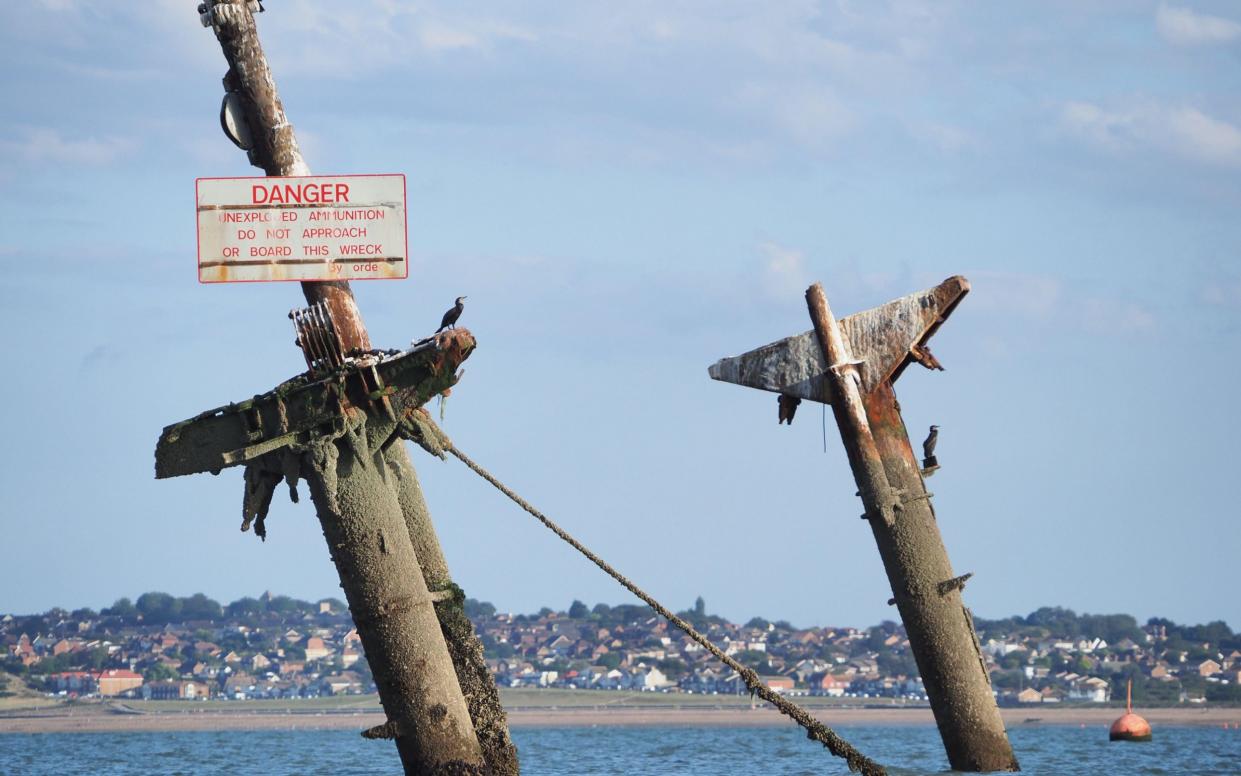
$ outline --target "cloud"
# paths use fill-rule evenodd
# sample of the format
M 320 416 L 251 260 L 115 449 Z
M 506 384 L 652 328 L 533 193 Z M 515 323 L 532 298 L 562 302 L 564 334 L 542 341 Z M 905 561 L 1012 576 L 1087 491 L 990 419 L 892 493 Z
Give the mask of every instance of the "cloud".
M 1231 42 L 1241 37 L 1241 24 L 1225 18 L 1198 13 L 1189 8 L 1172 6 L 1161 4 L 1156 13 L 1156 27 L 1160 35 L 1167 41 L 1176 45 L 1207 45 Z
M 351 111 L 363 103 L 432 132 L 445 125 L 503 134 L 500 140 L 523 153 L 535 152 L 572 160 L 608 157 L 648 164 L 685 163 L 765 164 L 795 156 L 836 154 L 847 145 L 867 151 L 894 138 L 857 130 L 920 125 L 917 142 L 946 151 L 960 151 L 968 142 L 967 130 L 924 121 L 905 96 L 933 89 L 945 42 L 959 27 L 957 10 L 919 0 L 872 4 L 802 1 L 764 6 L 739 2 L 674 4 L 644 0 L 623 3 L 499 4 L 468 0 L 362 0 L 352 3 L 325 3 L 318 0 L 276 0 L 257 22 L 279 84 L 291 100 L 309 79 L 323 76 L 322 111 Z M 28 40 L 50 40 L 59 68 L 115 88 L 118 78 L 139 81 L 174 77 L 165 52 L 177 50 L 176 65 L 218 75 L 220 56 L 209 32 L 198 27 L 189 0 L 151 0 L 143 7 L 76 0 L 44 0 L 40 11 L 8 34 Z M 114 45 L 140 39 L 161 45 Z M 331 89 L 340 89 L 341 100 L 326 98 Z
M 1025 317 L 1037 319 L 1048 319 L 1055 316 L 1063 300 L 1063 288 L 1059 279 L 1046 275 L 993 271 L 968 272 L 971 285 L 970 304 L 981 309 L 997 312 L 1018 314 Z
M 1083 102 L 1068 102 L 1062 107 L 1060 119 L 1062 126 L 1071 133 L 1100 145 L 1116 150 L 1129 142 L 1129 137 L 1134 120 L 1131 115 L 1106 111 L 1094 104 Z
M 967 130 L 953 125 L 930 121 L 910 123 L 907 130 L 915 140 L 945 153 L 953 154 L 977 147 L 978 143 L 976 138 Z
M 1156 328 L 1156 319 L 1149 309 L 1131 301 L 1120 299 L 1097 297 L 1082 299 L 1076 306 L 1076 312 L 1084 327 L 1093 332 L 1101 334 L 1128 335 L 1147 334 Z
M 1168 116 L 1168 126 L 1172 138 L 1183 153 L 1209 163 L 1222 163 L 1231 166 L 1241 166 L 1241 130 L 1229 123 L 1212 118 L 1194 109 L 1185 108 L 1174 111 Z
M 391 75 L 394 70 L 420 68 L 419 60 L 436 59 L 449 54 L 479 56 L 492 53 L 504 43 L 514 42 L 529 43 L 539 40 L 534 27 L 494 16 L 494 8 L 463 9 L 456 4 L 434 3 L 413 4 L 380 0 L 347 4 L 323 3 L 313 0 L 287 0 L 283 6 L 291 15 L 281 18 L 285 28 L 268 39 L 269 54 L 283 63 L 282 73 L 330 74 L 335 78 L 353 78 L 376 72 Z M 285 36 L 289 29 L 295 29 L 296 37 Z
M 476 49 L 482 45 L 482 40 L 479 35 L 460 29 L 456 29 L 440 23 L 427 23 L 419 32 L 419 39 L 425 49 L 432 52 L 447 51 L 458 49 Z
M 417 106 L 419 119 L 503 126 L 547 124 L 543 137 L 603 133 L 654 142 L 654 148 L 613 149 L 609 153 L 656 159 L 684 155 L 680 139 L 693 134 L 691 145 L 706 155 L 765 160 L 801 151 L 834 151 L 875 115 L 888 122 L 902 95 L 929 77 L 919 63 L 940 49 L 941 11 L 921 3 L 902 2 L 880 8 L 823 7 L 811 1 L 759 7 L 747 3 L 672 4 L 638 0 L 623 4 L 569 3 L 544 5 L 425 2 L 415 4 L 385 0 L 333 5 L 307 0 L 282 0 L 285 12 L 264 41 L 282 80 L 308 73 L 329 75 L 332 81 L 359 79 L 351 95 L 382 87 L 384 102 Z M 940 130 L 932 142 L 942 148 L 959 148 L 962 138 Z
M 118 362 L 121 358 L 121 352 L 112 345 L 102 344 L 93 347 L 81 356 L 79 367 L 82 372 L 92 371 Z
M 763 260 L 762 275 L 763 286 L 770 297 L 784 299 L 802 294 L 808 285 L 805 257 L 804 252 L 769 241 L 761 244 L 759 250 Z
M 534 33 L 524 27 L 494 20 L 464 20 L 452 23 L 431 19 L 422 24 L 418 32 L 418 39 L 426 51 L 433 54 L 446 51 L 486 49 L 507 41 L 534 42 L 538 39 Z
M 1241 307 L 1241 280 L 1232 279 L 1212 282 L 1202 288 L 1200 295 L 1202 301 L 1208 304 L 1225 307 Z
M 132 151 L 138 145 L 133 139 L 114 136 L 99 138 L 93 136 L 79 139 L 66 139 L 57 130 L 45 128 L 29 129 L 24 139 L 17 141 L 0 141 L 0 149 L 27 163 L 45 163 L 92 166 L 107 166 Z
M 826 150 L 857 125 L 857 117 L 830 89 L 812 84 L 766 83 L 748 82 L 737 91 L 735 104 L 746 112 L 760 118 L 803 147 L 813 150 Z
M 55 64 L 74 76 L 81 76 L 106 82 L 127 80 L 132 81 L 144 81 L 155 80 L 165 76 L 167 71 L 162 71 L 157 67 L 116 67 L 101 65 L 93 63 L 79 63 L 66 60 L 56 62 Z
M 1089 102 L 1068 102 L 1061 109 L 1060 124 L 1068 133 L 1106 150 L 1118 153 L 1154 150 L 1211 165 L 1241 168 L 1241 129 L 1226 121 L 1209 116 L 1195 108 L 1182 106 L 1174 107 L 1148 103 L 1121 109 L 1109 110 Z
M 1066 325 L 1075 330 L 1084 329 L 1097 334 L 1113 336 L 1129 336 L 1145 334 L 1155 330 L 1157 319 L 1149 308 L 1129 299 L 1114 296 L 1085 293 L 1085 289 L 1066 287 L 1060 278 L 1048 275 L 992 271 L 968 272 L 972 287 L 969 305 L 991 315 L 1042 322 L 1051 325 Z M 1001 355 L 1008 343 L 1000 338 L 991 344 L 994 355 Z

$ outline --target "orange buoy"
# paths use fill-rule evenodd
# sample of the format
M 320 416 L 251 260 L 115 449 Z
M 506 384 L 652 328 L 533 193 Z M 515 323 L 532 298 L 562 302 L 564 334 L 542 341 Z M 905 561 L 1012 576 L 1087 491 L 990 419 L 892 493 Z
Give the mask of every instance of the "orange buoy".
M 1113 723 L 1110 729 L 1109 741 L 1126 741 L 1143 742 L 1150 741 L 1152 737 L 1151 727 L 1145 719 L 1133 713 L 1131 700 L 1132 690 L 1132 680 L 1129 680 L 1127 691 L 1127 712 Z

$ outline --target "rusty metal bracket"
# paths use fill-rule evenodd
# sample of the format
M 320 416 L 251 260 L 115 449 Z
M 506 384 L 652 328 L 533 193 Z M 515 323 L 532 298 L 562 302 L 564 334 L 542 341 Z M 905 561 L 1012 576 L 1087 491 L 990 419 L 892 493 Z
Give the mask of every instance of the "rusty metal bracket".
M 445 590 L 431 591 L 430 594 L 431 603 L 439 603 L 452 600 L 454 596 L 454 591 L 450 589 L 443 589 Z
M 937 588 L 937 592 L 941 597 L 947 595 L 955 590 L 963 591 L 966 582 L 973 576 L 973 572 L 970 572 L 938 583 Z
M 236 7 L 245 2 L 252 14 L 265 12 L 260 0 L 242 0 L 242 2 L 235 2 L 231 0 L 209 0 L 200 4 L 197 9 L 202 27 L 213 27 L 222 22 L 227 22 L 231 20 L 232 15 L 238 12 Z
M 361 732 L 361 737 L 371 740 L 377 740 L 381 739 L 388 740 L 397 738 L 402 735 L 402 726 L 395 720 L 390 719 L 385 722 L 367 729 Z
M 389 420 L 396 421 L 397 419 L 389 398 L 395 392 L 394 388 L 386 385 L 376 368 L 377 362 L 373 362 L 358 371 L 358 376 L 362 383 L 365 394 L 372 410 L 381 411 Z
M 895 505 L 897 509 L 903 509 L 903 506 L 924 500 L 928 501 L 934 497 L 934 493 L 928 491 L 918 495 L 910 497 L 906 497 L 902 494 L 899 502 Z
M 293 322 L 297 337 L 296 344 L 302 351 L 309 370 L 316 374 L 322 374 L 345 365 L 344 347 L 328 306 L 321 301 L 306 308 L 290 310 L 289 317 Z
M 886 510 L 881 509 L 879 516 L 884 524 L 891 525 L 895 520 L 895 512 L 900 511 L 902 507 L 902 503 L 898 501 L 888 506 Z M 866 512 L 860 515 L 860 520 L 870 520 L 876 516 L 869 512 Z

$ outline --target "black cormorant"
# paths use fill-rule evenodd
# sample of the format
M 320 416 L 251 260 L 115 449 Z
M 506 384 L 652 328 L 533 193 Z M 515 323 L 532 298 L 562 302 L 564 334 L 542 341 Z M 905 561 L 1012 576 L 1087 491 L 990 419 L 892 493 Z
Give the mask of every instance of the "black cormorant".
M 440 327 L 436 331 L 437 334 L 445 328 L 455 328 L 455 325 L 462 313 L 464 308 L 463 301 L 467 296 L 461 296 L 456 298 L 454 306 L 447 311 L 443 316 Z
M 778 424 L 787 423 L 791 426 L 796 410 L 801 402 L 801 398 L 783 394 L 778 395 Z
M 938 437 L 938 425 L 931 425 L 929 433 L 923 444 L 924 454 L 924 458 L 928 460 L 933 460 Z

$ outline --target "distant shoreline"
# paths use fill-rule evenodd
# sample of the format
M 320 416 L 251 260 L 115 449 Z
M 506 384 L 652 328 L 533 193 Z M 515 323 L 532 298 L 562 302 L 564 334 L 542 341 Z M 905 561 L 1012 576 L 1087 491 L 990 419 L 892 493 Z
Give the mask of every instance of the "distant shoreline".
M 307 709 L 303 711 L 227 708 L 209 708 L 187 701 L 184 710 L 162 710 L 150 712 L 125 712 L 123 708 L 100 704 L 12 709 L 0 715 L 0 733 L 79 733 L 160 732 L 273 729 L 304 730 L 333 729 L 361 730 L 385 722 L 379 711 Z M 511 727 L 641 727 L 645 726 L 754 727 L 790 724 L 787 719 L 771 708 L 665 708 L 550 707 L 511 709 L 508 713 Z M 1106 727 L 1124 711 L 1110 708 L 1002 708 L 1005 725 L 1010 729 L 1033 725 Z M 929 708 L 882 709 L 816 708 L 811 712 L 829 727 L 872 725 L 934 725 Z M 1157 731 L 1160 726 L 1226 726 L 1241 729 L 1241 708 L 1207 708 L 1155 708 L 1139 711 Z

